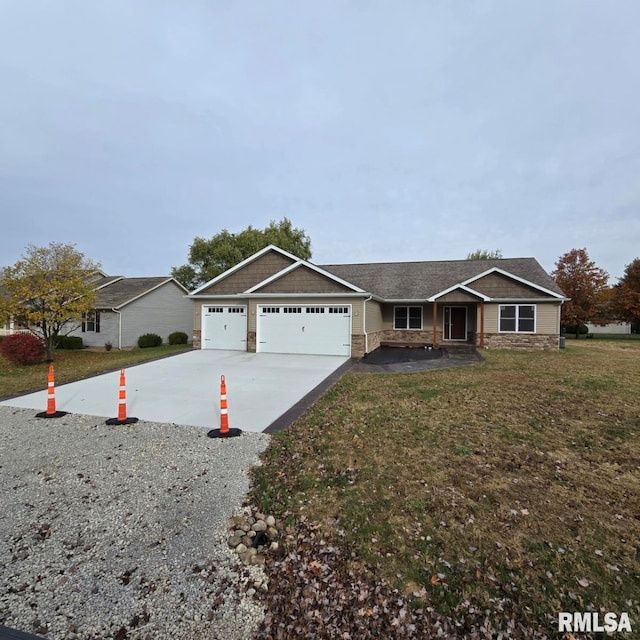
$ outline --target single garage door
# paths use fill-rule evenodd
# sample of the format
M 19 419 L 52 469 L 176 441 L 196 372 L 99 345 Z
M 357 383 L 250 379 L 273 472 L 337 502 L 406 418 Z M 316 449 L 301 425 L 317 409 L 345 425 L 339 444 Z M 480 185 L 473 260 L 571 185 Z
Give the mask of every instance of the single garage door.
M 258 305 L 257 340 L 257 350 L 261 352 L 351 356 L 351 305 Z
M 204 306 L 202 313 L 202 348 L 208 349 L 241 350 L 245 351 L 247 347 L 247 306 L 241 305 L 239 306 Z

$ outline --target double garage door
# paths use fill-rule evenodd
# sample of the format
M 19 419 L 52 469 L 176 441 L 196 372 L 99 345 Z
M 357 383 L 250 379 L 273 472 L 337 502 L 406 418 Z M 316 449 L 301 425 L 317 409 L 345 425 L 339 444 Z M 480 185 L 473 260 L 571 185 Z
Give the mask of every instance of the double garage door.
M 350 356 L 351 332 L 351 306 L 333 305 L 259 305 L 257 309 L 257 352 L 331 355 Z
M 310 354 L 350 356 L 351 348 L 351 305 L 258 305 L 256 313 L 256 351 L 266 353 Z M 247 350 L 247 306 L 212 306 L 203 308 L 202 325 L 202 348 L 216 349 Z

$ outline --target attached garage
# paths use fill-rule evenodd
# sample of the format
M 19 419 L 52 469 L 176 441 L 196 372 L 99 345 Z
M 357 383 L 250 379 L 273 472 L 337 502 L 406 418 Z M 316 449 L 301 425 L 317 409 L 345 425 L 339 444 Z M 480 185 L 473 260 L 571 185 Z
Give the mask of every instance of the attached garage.
M 257 339 L 256 352 L 279 353 L 351 356 L 351 335 L 352 313 L 351 305 L 297 305 L 257 305 Z
M 202 349 L 238 350 L 247 351 L 247 305 L 222 305 L 208 306 L 204 305 L 202 309 Z

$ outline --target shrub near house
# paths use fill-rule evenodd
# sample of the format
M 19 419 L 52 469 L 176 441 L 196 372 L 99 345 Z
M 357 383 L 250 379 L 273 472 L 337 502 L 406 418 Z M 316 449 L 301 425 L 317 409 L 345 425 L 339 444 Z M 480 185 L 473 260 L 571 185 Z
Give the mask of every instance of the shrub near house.
M 141 335 L 138 339 L 138 347 L 143 348 L 156 347 L 162 345 L 162 339 L 159 335 L 152 333 L 146 333 L 148 334 Z
M 176 331 L 169 335 L 168 340 L 169 345 L 188 344 L 188 335 L 184 332 L 180 331 Z

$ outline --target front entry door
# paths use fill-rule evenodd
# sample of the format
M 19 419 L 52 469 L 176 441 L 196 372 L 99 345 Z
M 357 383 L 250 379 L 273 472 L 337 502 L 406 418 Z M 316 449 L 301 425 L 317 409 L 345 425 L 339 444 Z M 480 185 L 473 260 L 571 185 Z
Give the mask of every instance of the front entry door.
M 444 340 L 451 340 L 466 341 L 467 337 L 467 308 L 459 306 L 448 306 L 444 308 Z

